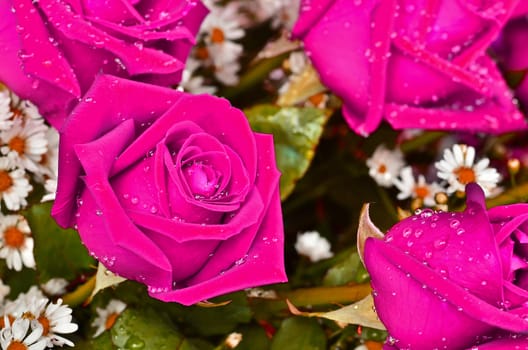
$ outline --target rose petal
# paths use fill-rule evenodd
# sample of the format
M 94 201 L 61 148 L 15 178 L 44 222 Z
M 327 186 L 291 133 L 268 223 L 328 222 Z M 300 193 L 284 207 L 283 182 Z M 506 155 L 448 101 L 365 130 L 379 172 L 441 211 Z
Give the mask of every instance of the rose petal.
M 63 5 L 56 1 L 50 0 L 40 0 L 42 9 L 46 14 L 54 28 L 64 36 L 67 40 L 62 40 L 62 49 L 74 57 L 76 45 L 72 42 L 80 42 L 89 46 L 106 50 L 112 53 L 121 61 L 129 75 L 146 74 L 164 74 L 178 72 L 183 68 L 184 64 L 173 57 L 159 50 L 153 49 L 147 47 L 141 48 L 121 41 L 109 35 L 103 31 L 91 25 L 83 19 L 76 16 Z M 96 65 L 83 66 L 83 70 L 90 72 L 93 76 L 102 68 L 98 61 Z M 110 71 L 106 73 L 115 74 L 119 72 Z
M 185 242 L 191 240 L 200 240 L 215 239 L 224 240 L 238 234 L 247 227 L 258 223 L 258 217 L 254 214 L 264 211 L 263 201 L 259 194 L 252 192 L 245 203 L 238 212 L 228 215 L 225 223 L 216 223 L 203 225 L 199 223 L 186 222 L 184 218 L 178 217 L 171 218 L 163 217 L 140 211 L 129 210 L 128 214 L 135 224 L 171 237 L 177 242 Z
M 145 233 L 158 247 L 162 247 L 164 253 L 167 257 L 172 267 L 172 284 L 171 288 L 178 288 L 179 283 L 199 272 L 205 266 L 218 245 L 220 241 L 211 239 L 195 240 L 190 239 L 182 243 L 176 243 L 173 237 L 165 235 L 164 232 L 145 230 Z M 192 235 L 192 232 L 186 231 L 187 234 Z
M 170 264 L 163 251 L 150 240 L 130 221 L 114 193 L 107 179 L 113 160 L 118 153 L 135 137 L 133 120 L 127 120 L 104 136 L 90 143 L 75 146 L 75 150 L 86 171 L 86 175 L 84 179 L 86 187 L 81 196 L 82 204 L 76 217 L 79 233 L 84 243 L 90 251 L 95 253 L 110 271 L 118 271 L 121 276 L 131 279 L 139 280 L 149 285 L 168 287 L 172 286 L 172 273 Z M 142 247 L 141 251 L 137 251 L 137 247 Z M 110 215 L 112 219 L 106 219 Z
M 368 270 L 371 274 L 373 286 L 380 298 L 375 298 L 375 303 L 378 314 L 390 333 L 401 341 L 403 346 L 414 344 L 435 344 L 442 344 L 442 337 L 456 347 L 469 346 L 475 342 L 477 336 L 486 333 L 487 325 L 514 332 L 528 332 L 528 321 L 514 314 L 503 311 L 475 296 L 450 280 L 443 277 L 425 265 L 385 242 L 373 239 L 367 239 L 365 249 L 365 262 Z M 392 301 L 389 296 L 394 292 L 407 296 L 405 303 Z M 429 340 L 423 340 L 416 334 L 422 330 Z M 427 285 L 428 295 L 421 294 L 422 285 Z M 436 321 L 429 318 L 432 313 L 443 318 Z M 430 303 L 431 307 L 424 307 L 425 302 Z M 387 280 L 387 276 L 397 276 Z M 412 303 L 417 303 L 414 307 Z
M 416 268 L 405 265 L 401 266 L 403 262 L 397 257 L 389 254 L 396 250 L 384 242 L 369 237 L 365 244 L 365 263 L 371 277 L 376 311 L 391 336 L 397 340 L 395 345 L 400 349 L 407 348 L 428 349 L 432 344 L 445 346 L 449 348 L 459 348 L 468 347 L 475 343 L 479 336 L 490 331 L 492 327 L 483 323 L 469 315 L 467 310 L 458 311 L 459 305 L 452 302 L 453 291 L 447 286 L 443 289 L 447 291 L 445 297 L 429 279 L 425 280 L 415 276 Z M 437 276 L 436 272 L 410 257 L 406 255 L 406 259 L 428 271 L 429 276 Z M 439 276 L 440 280 L 447 284 L 450 283 Z M 469 295 L 468 291 L 463 293 Z
M 19 57 L 19 53 L 22 49 L 21 43 L 16 30 L 16 17 L 11 11 L 11 1 L 5 1 L 5 5 L 0 5 L 0 17 L 2 20 L 0 23 L 0 54 L 2 58 L 2 64 L 0 64 L 0 81 L 6 85 L 22 99 L 29 99 L 39 106 L 39 112 L 46 117 L 49 123 L 56 128 L 60 127 L 66 117 L 67 112 L 71 109 L 69 103 L 76 100 L 73 95 L 44 81 L 40 81 L 36 76 L 29 76 L 21 69 L 13 69 L 13 67 L 19 67 L 22 63 Z
M 107 130 L 111 129 L 126 119 L 135 119 L 136 125 L 150 122 L 164 113 L 167 103 L 173 103 L 181 97 L 182 93 L 172 90 L 131 81 L 115 77 L 102 75 L 97 77 L 92 87 L 70 115 L 61 133 L 59 157 L 59 168 L 61 174 L 58 179 L 58 187 L 57 196 L 52 209 L 52 215 L 60 226 L 67 227 L 73 225 L 74 217 L 76 189 L 81 173 L 81 167 L 73 149 L 74 145 L 88 142 L 94 139 Z M 85 122 L 90 119 L 90 123 Z
M 520 336 L 516 335 L 516 336 L 509 339 L 501 339 L 493 340 L 489 342 L 483 344 L 479 344 L 478 347 L 479 350 L 506 350 L 528 348 L 528 338 L 525 336 Z M 467 350 L 474 349 L 476 347 L 472 347 L 472 348 Z
M 489 223 L 483 203 L 484 195 L 480 187 L 467 186 L 467 209 L 462 213 L 435 213 L 430 210 L 425 210 L 421 213 L 401 221 L 388 231 L 385 239 L 402 251 L 407 252 L 418 260 L 426 262 L 433 270 L 488 302 L 497 305 L 503 300 L 502 290 L 503 278 L 500 255 L 491 225 Z
M 232 265 L 236 259 L 243 259 L 252 245 L 255 244 L 255 236 L 260 236 L 260 232 L 263 226 L 258 224 L 262 219 L 263 214 L 268 212 L 266 205 L 272 201 L 272 196 L 278 187 L 280 174 L 277 169 L 273 150 L 273 140 L 271 135 L 259 134 L 255 134 L 257 145 L 259 151 L 258 170 L 258 180 L 255 184 L 262 202 L 265 205 L 259 217 L 256 225 L 250 226 L 238 235 L 234 235 L 222 242 L 209 262 L 205 267 L 188 282 L 192 285 L 211 278 Z M 261 236 L 263 244 L 276 244 L 279 239 L 276 234 L 282 232 L 281 230 L 274 233 L 270 232 L 272 236 Z M 244 203 L 243 208 L 250 203 Z M 256 211 L 251 214 L 254 216 Z M 268 189 L 274 189 L 272 192 Z M 241 215 L 238 212 L 236 216 Z
M 122 25 L 125 23 L 128 25 L 144 22 L 144 18 L 139 14 L 129 1 L 123 0 L 110 0 L 103 2 L 95 0 L 84 0 L 83 5 L 84 15 L 89 16 L 96 16 L 104 20 L 119 23 Z
M 19 36 L 24 54 L 20 57 L 26 74 L 31 74 L 63 90 L 76 97 L 81 96 L 80 86 L 68 62 L 56 46 L 49 40 L 48 31 L 39 14 L 38 10 L 33 11 L 27 10 L 34 7 L 33 3 L 29 0 L 13 0 L 13 5 L 17 19 L 17 23 L 23 30 L 25 34 Z

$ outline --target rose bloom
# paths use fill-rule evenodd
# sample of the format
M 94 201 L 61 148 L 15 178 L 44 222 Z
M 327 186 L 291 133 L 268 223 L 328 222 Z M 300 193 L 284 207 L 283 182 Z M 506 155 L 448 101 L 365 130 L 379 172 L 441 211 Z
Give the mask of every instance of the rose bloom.
M 148 1 L 83 0 L 77 1 L 41 0 L 37 1 L 23 0 L 1 0 L 0 5 L 0 55 L 2 59 L 0 67 L 0 80 L 23 99 L 29 99 L 37 105 L 42 115 L 56 128 L 60 128 L 69 111 L 90 86 L 96 74 L 102 72 L 160 85 L 168 86 L 179 82 L 185 61 L 194 42 L 194 38 L 208 9 L 198 0 L 176 0 L 169 3 L 157 0 Z
M 412 0 L 304 0 L 301 5 L 300 16 L 293 30 L 293 37 L 302 40 L 307 54 L 320 75 L 321 80 L 343 100 L 343 115 L 352 129 L 362 135 L 367 135 L 376 129 L 384 117 L 396 129 L 411 128 L 480 131 L 495 133 L 524 129 L 526 124 L 512 99 L 512 95 L 491 58 L 486 55 L 486 49 L 496 37 L 518 1 L 495 2 L 487 1 L 438 0 L 433 2 Z
M 525 111 L 528 111 L 528 42 L 528 2 L 525 1 L 520 3 L 513 17 L 504 28 L 498 40 L 494 43 L 493 48 L 498 57 L 500 64 L 507 74 L 518 75 L 515 84 L 516 93 Z
M 401 221 L 390 229 L 383 239 L 369 238 L 365 241 L 364 258 L 365 266 L 370 274 L 376 312 L 390 334 L 386 349 L 477 349 L 501 349 L 528 348 L 528 262 L 528 204 L 517 204 L 486 209 L 483 190 L 473 182 L 466 187 L 467 206 L 464 212 L 436 212 L 425 210 Z
M 83 242 L 91 253 L 111 271 L 123 277 L 147 284 L 151 296 L 166 301 L 175 301 L 188 305 L 230 291 L 286 280 L 283 259 L 283 229 L 279 191 L 279 173 L 276 167 L 272 136 L 252 132 L 247 120 L 241 111 L 230 106 L 227 100 L 207 95 L 192 95 L 165 88 L 104 75 L 98 77 L 82 102 L 78 104 L 64 124 L 60 141 L 58 189 L 52 215 L 61 226 L 73 226 L 77 228 Z

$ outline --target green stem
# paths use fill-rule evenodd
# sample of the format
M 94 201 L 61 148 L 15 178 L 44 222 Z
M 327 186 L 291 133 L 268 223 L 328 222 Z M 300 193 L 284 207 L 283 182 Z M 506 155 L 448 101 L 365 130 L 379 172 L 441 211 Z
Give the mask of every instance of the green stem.
M 64 295 L 63 299 L 64 303 L 72 307 L 75 307 L 83 304 L 90 296 L 92 292 L 95 287 L 96 279 L 96 275 L 91 276 L 84 284 L 80 285 L 77 289 L 70 293 Z
M 403 142 L 400 146 L 401 151 L 404 153 L 408 153 L 427 145 L 430 143 L 436 141 L 447 134 L 444 132 L 424 132 L 424 133 L 410 140 Z
M 394 204 L 390 198 L 389 197 L 385 189 L 380 186 L 376 186 L 377 191 L 380 197 L 381 201 L 385 208 L 387 212 L 395 223 L 399 221 L 400 220 L 396 209 L 395 208 Z
M 487 207 L 493 207 L 501 205 L 505 205 L 509 204 L 520 203 L 528 201 L 528 183 L 524 183 L 515 187 L 504 192 L 498 196 L 490 199 L 486 200 Z
M 326 287 L 319 287 L 293 290 L 288 292 L 280 293 L 280 297 L 291 301 L 296 306 L 322 305 L 327 304 L 348 304 L 362 299 L 368 295 L 371 291 L 370 283 L 350 286 Z
M 226 88 L 219 94 L 226 98 L 232 99 L 250 89 L 254 87 L 265 79 L 273 69 L 278 68 L 290 53 L 286 53 L 270 58 L 261 60 L 250 68 L 240 79 L 239 83 L 235 86 Z

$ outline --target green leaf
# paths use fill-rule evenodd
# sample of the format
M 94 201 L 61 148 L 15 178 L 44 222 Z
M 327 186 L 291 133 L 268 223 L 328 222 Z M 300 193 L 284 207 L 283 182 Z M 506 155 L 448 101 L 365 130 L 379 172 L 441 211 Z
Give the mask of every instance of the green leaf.
M 273 134 L 274 138 L 277 165 L 282 174 L 280 181 L 281 197 L 282 200 L 286 199 L 293 190 L 297 181 L 302 177 L 307 170 L 311 162 L 314 155 L 314 151 L 319 142 L 319 140 L 328 117 L 323 110 L 315 108 L 293 108 L 295 107 L 282 108 L 271 105 L 259 105 L 244 111 L 254 131 Z
M 105 332 L 96 338 L 90 339 L 75 343 L 75 349 L 80 350 L 113 350 L 118 348 L 112 343 L 110 332 Z
M 346 257 L 346 258 L 340 261 L 328 270 L 323 280 L 323 285 L 328 286 L 340 286 L 345 285 L 356 280 L 356 276 L 359 266 L 361 263 L 358 254 L 354 252 Z
M 199 333 L 205 336 L 226 334 L 234 330 L 239 323 L 249 323 L 251 319 L 251 312 L 244 292 L 238 292 L 211 299 L 215 303 L 219 303 L 223 301 L 232 300 L 228 305 L 211 308 L 196 306 L 182 308 L 179 315 L 184 322 L 192 327 Z
M 128 308 L 119 316 L 114 325 L 111 329 L 112 341 L 114 345 L 121 349 L 131 349 L 154 350 L 170 349 L 183 350 L 194 350 L 194 348 L 184 336 L 177 331 L 175 327 L 165 314 L 155 311 L 149 308 L 138 309 Z
M 0 272 L 0 275 L 2 279 L 4 284 L 9 285 L 10 289 L 9 299 L 14 300 L 21 292 L 25 292 L 29 290 L 29 288 L 37 283 L 37 277 L 35 269 L 23 268 L 21 271 L 7 270 L 7 267 L 5 272 Z
M 25 215 L 31 228 L 35 243 L 34 253 L 40 280 L 44 282 L 54 277 L 61 277 L 70 280 L 74 279 L 80 272 L 90 269 L 95 264 L 95 260 L 90 257 L 86 249 L 82 244 L 78 234 L 75 230 L 69 229 L 67 230 L 60 228 L 50 216 L 51 207 L 52 203 L 49 202 L 35 205 L 28 209 Z
M 293 317 L 283 321 L 278 331 L 272 339 L 271 350 L 282 350 L 286 349 L 291 350 L 322 350 L 326 349 L 326 336 L 323 330 L 315 319 L 298 317 Z
M 270 341 L 267 336 L 265 331 L 262 327 L 253 325 L 251 326 L 242 327 L 239 331 L 242 333 L 242 340 L 236 348 L 236 350 L 268 350 L 270 347 Z

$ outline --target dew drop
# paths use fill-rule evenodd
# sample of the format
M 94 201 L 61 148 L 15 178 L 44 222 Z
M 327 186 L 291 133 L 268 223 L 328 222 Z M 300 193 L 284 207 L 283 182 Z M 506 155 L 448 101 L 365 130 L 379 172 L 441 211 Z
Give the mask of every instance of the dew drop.
M 445 248 L 447 244 L 447 241 L 444 239 L 438 239 L 433 242 L 434 249 L 441 250 Z

